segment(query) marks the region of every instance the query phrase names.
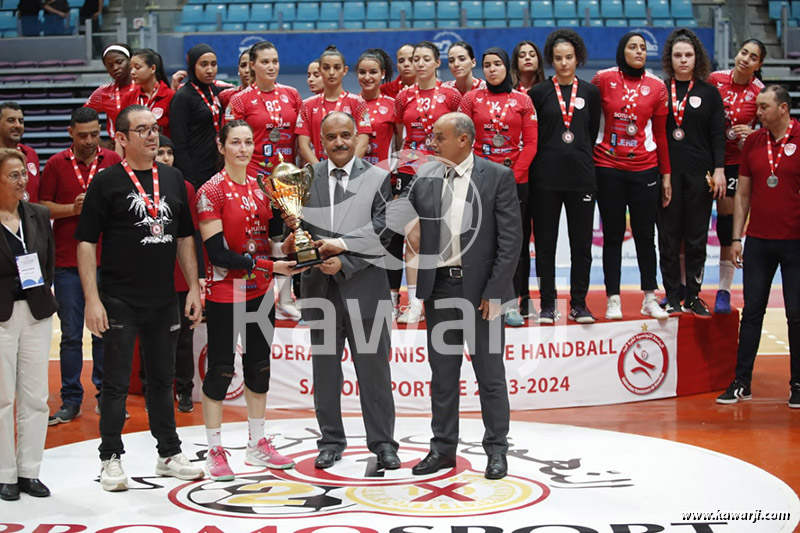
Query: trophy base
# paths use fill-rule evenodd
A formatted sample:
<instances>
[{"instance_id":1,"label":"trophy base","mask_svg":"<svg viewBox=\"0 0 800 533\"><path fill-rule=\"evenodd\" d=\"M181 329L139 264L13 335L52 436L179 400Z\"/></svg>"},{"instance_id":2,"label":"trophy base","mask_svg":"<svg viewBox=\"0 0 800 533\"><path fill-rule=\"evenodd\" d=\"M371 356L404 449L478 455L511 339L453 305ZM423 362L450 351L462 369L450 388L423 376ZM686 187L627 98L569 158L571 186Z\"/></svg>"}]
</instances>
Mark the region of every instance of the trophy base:
<instances>
[{"instance_id":1,"label":"trophy base","mask_svg":"<svg viewBox=\"0 0 800 533\"><path fill-rule=\"evenodd\" d=\"M298 263L292 268L299 269L323 263L324 261L321 257L317 248L310 248L312 249L300 250L290 255L291 259L295 260Z\"/></svg>"}]
</instances>

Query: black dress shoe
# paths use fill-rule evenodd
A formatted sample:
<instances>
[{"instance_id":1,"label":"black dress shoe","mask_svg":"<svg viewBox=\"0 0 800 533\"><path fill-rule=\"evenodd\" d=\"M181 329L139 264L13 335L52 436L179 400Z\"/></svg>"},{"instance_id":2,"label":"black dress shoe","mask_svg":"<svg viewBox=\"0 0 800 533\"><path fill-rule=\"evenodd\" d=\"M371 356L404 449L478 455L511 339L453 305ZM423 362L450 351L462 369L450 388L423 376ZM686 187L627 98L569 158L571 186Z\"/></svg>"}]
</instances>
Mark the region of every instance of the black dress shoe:
<instances>
[{"instance_id":1,"label":"black dress shoe","mask_svg":"<svg viewBox=\"0 0 800 533\"><path fill-rule=\"evenodd\" d=\"M436 451L431 451L428 455L412 468L412 474L417 475L423 475L433 473L446 468L453 468L456 464L455 458L447 457Z\"/></svg>"},{"instance_id":2,"label":"black dress shoe","mask_svg":"<svg viewBox=\"0 0 800 533\"><path fill-rule=\"evenodd\" d=\"M16 483L2 483L0 486L0 499L8 501L12 501L19 500L20 496L19 485Z\"/></svg>"},{"instance_id":3,"label":"black dress shoe","mask_svg":"<svg viewBox=\"0 0 800 533\"><path fill-rule=\"evenodd\" d=\"M401 462L397 454L393 449L388 449L377 452L378 461L379 465L384 469L389 470L399 469L401 465Z\"/></svg>"},{"instance_id":4,"label":"black dress shoe","mask_svg":"<svg viewBox=\"0 0 800 533\"><path fill-rule=\"evenodd\" d=\"M314 463L315 468L320 469L326 469L331 467L337 461L341 459L341 454L334 451L330 449L325 449L320 452Z\"/></svg>"},{"instance_id":5,"label":"black dress shoe","mask_svg":"<svg viewBox=\"0 0 800 533\"><path fill-rule=\"evenodd\" d=\"M35 497L46 497L50 496L50 490L38 479L27 478L19 477L18 479L19 491L24 492Z\"/></svg>"},{"instance_id":6,"label":"black dress shoe","mask_svg":"<svg viewBox=\"0 0 800 533\"><path fill-rule=\"evenodd\" d=\"M506 455L501 453L494 453L489 455L487 465L485 472L485 478L494 480L497 479L501 479L507 475L508 468L507 463Z\"/></svg>"}]
</instances>

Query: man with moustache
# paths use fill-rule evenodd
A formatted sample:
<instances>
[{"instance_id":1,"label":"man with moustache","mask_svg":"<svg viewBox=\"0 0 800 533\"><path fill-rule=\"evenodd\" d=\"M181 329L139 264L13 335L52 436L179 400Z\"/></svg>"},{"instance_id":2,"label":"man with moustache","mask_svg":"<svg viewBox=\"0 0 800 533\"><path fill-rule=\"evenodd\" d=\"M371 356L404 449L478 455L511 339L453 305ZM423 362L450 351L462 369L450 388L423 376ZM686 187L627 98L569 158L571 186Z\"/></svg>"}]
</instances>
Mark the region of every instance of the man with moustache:
<instances>
[{"instance_id":1,"label":"man with moustache","mask_svg":"<svg viewBox=\"0 0 800 533\"><path fill-rule=\"evenodd\" d=\"M40 162L36 150L20 142L25 130L24 123L24 117L22 109L16 102L9 101L0 103L0 148L8 148L18 150L24 154L27 160L28 182L26 186L27 201L34 203L38 202L38 194L40 178Z\"/></svg>"}]
</instances>

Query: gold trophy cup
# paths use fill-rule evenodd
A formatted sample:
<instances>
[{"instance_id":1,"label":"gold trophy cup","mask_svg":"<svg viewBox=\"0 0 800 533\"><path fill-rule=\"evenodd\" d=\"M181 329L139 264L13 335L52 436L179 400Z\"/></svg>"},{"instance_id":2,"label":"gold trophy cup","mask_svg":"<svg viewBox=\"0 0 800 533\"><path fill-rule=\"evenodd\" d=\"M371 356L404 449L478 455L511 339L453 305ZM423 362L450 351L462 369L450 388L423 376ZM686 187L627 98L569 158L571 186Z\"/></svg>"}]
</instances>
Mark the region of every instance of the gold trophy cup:
<instances>
[{"instance_id":1,"label":"gold trophy cup","mask_svg":"<svg viewBox=\"0 0 800 533\"><path fill-rule=\"evenodd\" d=\"M299 221L304 206L310 198L310 190L313 179L313 171L310 165L300 168L290 163L284 162L282 154L278 154L280 162L269 176L260 173L257 178L258 185L270 200L273 206L289 216L293 216ZM290 258L298 263L295 268L310 266L324 262L318 250L299 225L294 232L295 239L293 252L289 254Z\"/></svg>"}]
</instances>

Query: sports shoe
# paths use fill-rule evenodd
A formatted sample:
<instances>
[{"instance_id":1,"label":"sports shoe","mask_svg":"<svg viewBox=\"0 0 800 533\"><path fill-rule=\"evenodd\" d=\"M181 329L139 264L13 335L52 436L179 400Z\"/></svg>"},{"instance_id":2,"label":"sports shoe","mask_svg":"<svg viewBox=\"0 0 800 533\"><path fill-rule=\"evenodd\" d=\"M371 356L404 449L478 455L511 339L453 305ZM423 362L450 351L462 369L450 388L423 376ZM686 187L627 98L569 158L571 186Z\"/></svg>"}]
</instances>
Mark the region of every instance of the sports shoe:
<instances>
[{"instance_id":1,"label":"sports shoe","mask_svg":"<svg viewBox=\"0 0 800 533\"><path fill-rule=\"evenodd\" d=\"M537 324L553 324L559 320L561 314L554 308L548 308L542 308L537 319Z\"/></svg>"},{"instance_id":2,"label":"sports shoe","mask_svg":"<svg viewBox=\"0 0 800 533\"><path fill-rule=\"evenodd\" d=\"M679 297L680 301L684 301L687 296L688 290L686 285L681 284L679 287ZM665 295L659 302L659 304L663 309L668 303L668 299Z\"/></svg>"},{"instance_id":3,"label":"sports shoe","mask_svg":"<svg viewBox=\"0 0 800 533\"><path fill-rule=\"evenodd\" d=\"M621 310L621 301L619 295L610 295L607 300L607 309L604 317L608 320L620 320L624 317Z\"/></svg>"},{"instance_id":4,"label":"sports shoe","mask_svg":"<svg viewBox=\"0 0 800 533\"><path fill-rule=\"evenodd\" d=\"M523 318L535 318L537 314L535 310L534 304L529 296L524 296L520 298L519 307L520 313Z\"/></svg>"},{"instance_id":5,"label":"sports shoe","mask_svg":"<svg viewBox=\"0 0 800 533\"><path fill-rule=\"evenodd\" d=\"M726 290L717 290L714 308L714 314L730 314L732 310L731 311L730 296L730 292Z\"/></svg>"},{"instance_id":6,"label":"sports shoe","mask_svg":"<svg viewBox=\"0 0 800 533\"><path fill-rule=\"evenodd\" d=\"M184 480L194 480L203 478L205 476L203 469L193 464L182 454L182 453L178 453L174 455L166 458L158 457L156 468L156 474L162 476L169 476Z\"/></svg>"},{"instance_id":7,"label":"sports shoe","mask_svg":"<svg viewBox=\"0 0 800 533\"><path fill-rule=\"evenodd\" d=\"M587 307L582 305L573 305L567 319L583 324L590 324L595 322L597 320L595 318Z\"/></svg>"},{"instance_id":8,"label":"sports shoe","mask_svg":"<svg viewBox=\"0 0 800 533\"><path fill-rule=\"evenodd\" d=\"M53 415L48 417L48 427L62 423L68 423L81 415L80 405L76 405L62 404L58 410Z\"/></svg>"},{"instance_id":9,"label":"sports shoe","mask_svg":"<svg viewBox=\"0 0 800 533\"><path fill-rule=\"evenodd\" d=\"M721 404L734 404L743 401L750 400L752 397L750 385L745 383L737 378L729 385L726 391L716 398L716 403Z\"/></svg>"},{"instance_id":10,"label":"sports shoe","mask_svg":"<svg viewBox=\"0 0 800 533\"><path fill-rule=\"evenodd\" d=\"M297 322L302 318L300 311L292 300L278 302L276 306L276 320L289 320Z\"/></svg>"},{"instance_id":11,"label":"sports shoe","mask_svg":"<svg viewBox=\"0 0 800 533\"><path fill-rule=\"evenodd\" d=\"M683 313L683 309L680 303L670 303L668 302L664 308L664 311L670 316L679 316Z\"/></svg>"},{"instance_id":12,"label":"sports shoe","mask_svg":"<svg viewBox=\"0 0 800 533\"><path fill-rule=\"evenodd\" d=\"M272 443L272 437L268 438L261 438L255 447L247 446L246 453L245 464L249 466L264 466L276 469L288 469L294 466L294 461L282 455L277 451Z\"/></svg>"},{"instance_id":13,"label":"sports shoe","mask_svg":"<svg viewBox=\"0 0 800 533\"><path fill-rule=\"evenodd\" d=\"M189 393L178 393L178 411L184 413L188 413L194 410L193 402Z\"/></svg>"},{"instance_id":14,"label":"sports shoe","mask_svg":"<svg viewBox=\"0 0 800 533\"><path fill-rule=\"evenodd\" d=\"M643 301L641 312L642 315L647 316L660 320L669 318L669 314L660 306L658 301L655 296L646 296Z\"/></svg>"},{"instance_id":15,"label":"sports shoe","mask_svg":"<svg viewBox=\"0 0 800 533\"><path fill-rule=\"evenodd\" d=\"M411 324L420 322L425 320L423 306L421 300L415 299L411 304L402 308L402 312L397 321L398 323Z\"/></svg>"},{"instance_id":16,"label":"sports shoe","mask_svg":"<svg viewBox=\"0 0 800 533\"><path fill-rule=\"evenodd\" d=\"M789 397L788 406L791 408L800 408L800 383L794 383L791 388L790 399Z\"/></svg>"},{"instance_id":17,"label":"sports shoe","mask_svg":"<svg viewBox=\"0 0 800 533\"><path fill-rule=\"evenodd\" d=\"M520 327L524 325L525 320L518 309L512 309L506 313L505 318L505 322L506 326L511 327Z\"/></svg>"},{"instance_id":18,"label":"sports shoe","mask_svg":"<svg viewBox=\"0 0 800 533\"><path fill-rule=\"evenodd\" d=\"M97 415L100 415L100 407L99 403L95 405L95 409L94 410ZM125 419L129 419L130 417L130 415L126 408L125 413ZM146 402L145 404L145 411L147 411Z\"/></svg>"},{"instance_id":19,"label":"sports shoe","mask_svg":"<svg viewBox=\"0 0 800 533\"><path fill-rule=\"evenodd\" d=\"M111 492L128 490L128 480L122 468L121 461L115 453L109 460L101 461L101 465L100 482L103 490Z\"/></svg>"},{"instance_id":20,"label":"sports shoe","mask_svg":"<svg viewBox=\"0 0 800 533\"><path fill-rule=\"evenodd\" d=\"M226 456L231 454L220 446L216 446L209 449L206 459L206 469L208 472L208 476L211 480L218 481L230 481L235 478L234 474L228 464Z\"/></svg>"},{"instance_id":21,"label":"sports shoe","mask_svg":"<svg viewBox=\"0 0 800 533\"><path fill-rule=\"evenodd\" d=\"M696 296L685 302L684 301L683 310L685 312L691 312L695 317L703 319L710 319L712 315L704 301Z\"/></svg>"},{"instance_id":22,"label":"sports shoe","mask_svg":"<svg viewBox=\"0 0 800 533\"><path fill-rule=\"evenodd\" d=\"M400 315L399 292L391 292L392 308L392 319L397 320Z\"/></svg>"}]
</instances>

